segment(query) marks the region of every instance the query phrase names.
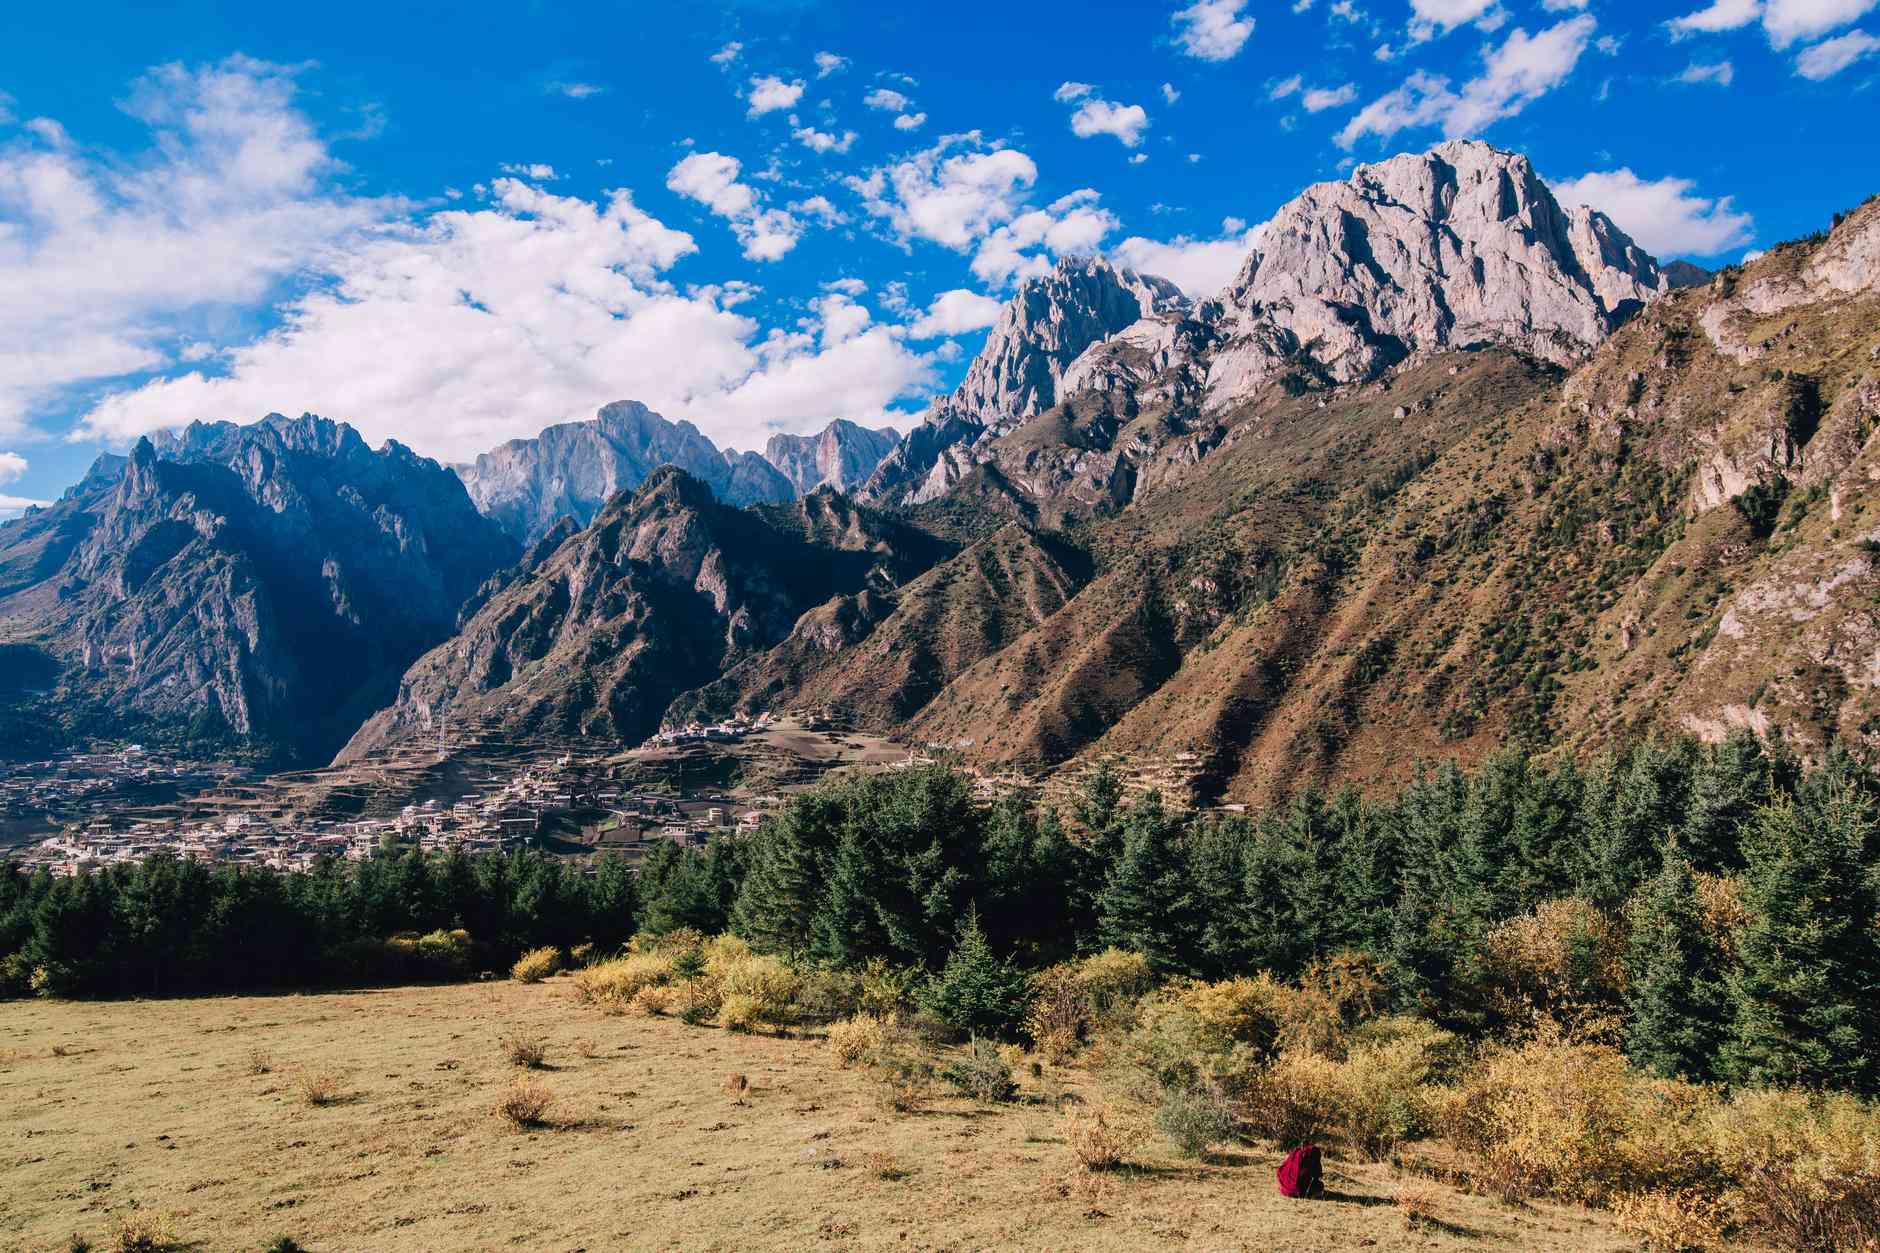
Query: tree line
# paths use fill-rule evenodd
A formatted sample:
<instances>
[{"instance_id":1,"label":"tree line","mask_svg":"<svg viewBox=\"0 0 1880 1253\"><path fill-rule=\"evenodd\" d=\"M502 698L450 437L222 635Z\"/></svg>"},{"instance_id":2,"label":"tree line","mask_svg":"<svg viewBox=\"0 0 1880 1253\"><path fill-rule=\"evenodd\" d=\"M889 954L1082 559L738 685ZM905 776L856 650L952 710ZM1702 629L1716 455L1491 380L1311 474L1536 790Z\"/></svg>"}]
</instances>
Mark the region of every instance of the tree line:
<instances>
[{"instance_id":1,"label":"tree line","mask_svg":"<svg viewBox=\"0 0 1880 1253\"><path fill-rule=\"evenodd\" d=\"M1307 789L1256 814L1175 809L1153 792L1130 796L1115 768L1099 764L1061 811L1021 792L982 804L967 777L942 765L843 778L794 798L754 835L692 851L659 844L637 869L610 857L586 872L540 854L426 856L415 851L288 876L163 858L67 878L0 872L0 985L74 995L142 995L356 982L438 972L392 937L464 931L477 968L496 968L537 945L619 947L637 931L733 931L759 950L844 968L877 961L938 972L963 943L1015 970L1115 947L1143 953L1162 975L1219 978L1262 970L1291 979L1330 954L1361 954L1383 972L1395 1006L1476 1035L1508 1026L1509 939L1526 920L1549 920L1560 959L1531 973L1557 1006L1609 1011L1634 1063L1657 1073L1703 1079L1880 1089L1880 780L1839 749L1813 770L1744 732L1717 745L1655 741L1584 764L1504 749L1471 771L1439 764L1387 797Z\"/></svg>"}]
</instances>

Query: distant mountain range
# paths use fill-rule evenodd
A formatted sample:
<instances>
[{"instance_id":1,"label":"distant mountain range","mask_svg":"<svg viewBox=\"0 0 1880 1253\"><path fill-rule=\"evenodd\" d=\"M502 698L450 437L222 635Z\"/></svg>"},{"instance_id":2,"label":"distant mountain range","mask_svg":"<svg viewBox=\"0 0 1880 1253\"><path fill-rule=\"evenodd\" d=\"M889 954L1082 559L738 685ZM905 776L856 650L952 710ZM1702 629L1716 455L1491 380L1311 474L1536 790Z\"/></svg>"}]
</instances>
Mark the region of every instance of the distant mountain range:
<instances>
[{"instance_id":1,"label":"distant mountain range","mask_svg":"<svg viewBox=\"0 0 1880 1253\"><path fill-rule=\"evenodd\" d=\"M1597 211L1561 206L1524 157L1459 140L1354 170L1282 207L1219 298L1193 303L1166 282L1095 259L1070 259L1018 287L959 386L903 438L846 424L734 454L630 401L497 449L452 474L393 445L373 454L342 426L278 419L139 445L125 467L106 462L56 505L0 527L0 700L90 726L109 709L187 729L207 709L241 735L283 737L296 707L311 730L287 740L302 760L341 748L348 758L461 721L633 741L664 724L737 711L815 706L986 762L1046 771L1112 753L1188 763L1198 794L1260 800L1309 780L1401 778L1421 756L1476 757L1510 738L1545 738L1585 752L1657 729L1715 737L1747 725L1814 753L1831 740L1880 750L1880 450L1880 203L1858 207L1827 232L1717 274L1653 260Z\"/></svg>"}]
</instances>

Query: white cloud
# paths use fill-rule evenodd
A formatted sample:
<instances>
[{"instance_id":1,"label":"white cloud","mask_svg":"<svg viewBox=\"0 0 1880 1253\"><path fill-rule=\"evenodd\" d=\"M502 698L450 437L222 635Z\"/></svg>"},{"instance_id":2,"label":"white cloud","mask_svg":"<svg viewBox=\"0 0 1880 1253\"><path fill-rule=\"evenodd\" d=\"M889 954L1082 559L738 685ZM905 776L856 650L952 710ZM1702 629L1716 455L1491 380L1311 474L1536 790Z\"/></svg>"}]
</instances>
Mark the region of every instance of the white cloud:
<instances>
[{"instance_id":1,"label":"white cloud","mask_svg":"<svg viewBox=\"0 0 1880 1253\"><path fill-rule=\"evenodd\" d=\"M16 482L25 475L29 467L28 459L18 454L8 451L0 451L0 485Z\"/></svg>"},{"instance_id":2,"label":"white cloud","mask_svg":"<svg viewBox=\"0 0 1880 1253\"><path fill-rule=\"evenodd\" d=\"M1149 126L1149 117L1140 105L1122 105L1100 98L1087 98L1073 114L1070 123L1073 133L1082 139L1102 135L1112 135L1126 147L1133 148L1141 143L1142 132Z\"/></svg>"},{"instance_id":3,"label":"white cloud","mask_svg":"<svg viewBox=\"0 0 1880 1253\"><path fill-rule=\"evenodd\" d=\"M1335 141L1347 149L1368 133L1387 140L1400 131L1440 124L1448 137L1477 134L1499 120L1517 115L1529 104L1567 79L1583 54L1597 23L1591 15L1580 15L1531 35L1516 27L1500 46L1483 49L1484 71L1464 84L1461 93L1450 91L1448 79L1417 70L1400 87L1367 105L1339 133Z\"/></svg>"},{"instance_id":4,"label":"white cloud","mask_svg":"<svg viewBox=\"0 0 1880 1253\"><path fill-rule=\"evenodd\" d=\"M1073 81L1065 81L1053 93L1053 100L1060 103L1068 103L1082 98L1092 93L1096 89L1090 84Z\"/></svg>"},{"instance_id":5,"label":"white cloud","mask_svg":"<svg viewBox=\"0 0 1880 1253\"><path fill-rule=\"evenodd\" d=\"M893 121L893 125L897 130L910 131L920 128L927 120L927 115L924 111L915 113L898 115Z\"/></svg>"},{"instance_id":6,"label":"white cloud","mask_svg":"<svg viewBox=\"0 0 1880 1253\"><path fill-rule=\"evenodd\" d=\"M848 222L848 216L841 211L824 195L815 195L801 201L791 202L788 207L794 213L821 221L826 225L840 225Z\"/></svg>"},{"instance_id":7,"label":"white cloud","mask_svg":"<svg viewBox=\"0 0 1880 1253\"><path fill-rule=\"evenodd\" d=\"M743 247L743 255L750 260L774 261L791 251L802 234L801 224L786 211L764 208L755 190L739 180L742 165L735 158L715 152L689 154L670 169L666 182L669 189L705 205L712 213L727 220Z\"/></svg>"},{"instance_id":8,"label":"white cloud","mask_svg":"<svg viewBox=\"0 0 1880 1253\"><path fill-rule=\"evenodd\" d=\"M1255 19L1240 16L1246 0L1199 0L1175 13L1171 19L1177 28L1175 40L1185 54L1204 60L1218 62L1230 59L1239 53L1255 29Z\"/></svg>"},{"instance_id":9,"label":"white cloud","mask_svg":"<svg viewBox=\"0 0 1880 1253\"><path fill-rule=\"evenodd\" d=\"M1799 41L1813 39L1854 21L1871 11L1880 0L1715 0L1707 7L1666 22L1673 38L1735 30L1760 20L1771 45L1782 50Z\"/></svg>"},{"instance_id":10,"label":"white cloud","mask_svg":"<svg viewBox=\"0 0 1880 1253\"><path fill-rule=\"evenodd\" d=\"M924 314L909 326L909 335L914 339L923 340L957 335L990 327L998 318L1002 305L999 300L965 289L955 289L939 294Z\"/></svg>"},{"instance_id":11,"label":"white cloud","mask_svg":"<svg viewBox=\"0 0 1880 1253\"><path fill-rule=\"evenodd\" d=\"M883 111L896 112L904 111L910 105L910 98L904 94L891 88L877 87L869 92L864 98L863 103L869 108Z\"/></svg>"},{"instance_id":12,"label":"white cloud","mask_svg":"<svg viewBox=\"0 0 1880 1253\"><path fill-rule=\"evenodd\" d=\"M858 137L855 131L845 131L839 136L829 132L818 131L812 125L792 128L792 136L805 146L818 153L846 153Z\"/></svg>"},{"instance_id":13,"label":"white cloud","mask_svg":"<svg viewBox=\"0 0 1880 1253\"><path fill-rule=\"evenodd\" d=\"M345 171L295 104L297 71L240 56L207 66L163 65L136 81L121 107L149 130L153 142L142 153L108 153L69 144L55 123L37 127L0 147L0 365L0 436L18 432L72 386L163 367L180 332L200 336L228 324L227 313L267 298L303 276L321 255L404 211L402 203L347 195L338 180Z\"/></svg>"},{"instance_id":14,"label":"white cloud","mask_svg":"<svg viewBox=\"0 0 1880 1253\"><path fill-rule=\"evenodd\" d=\"M1447 33L1460 26L1472 24L1486 32L1499 28L1506 20L1506 14L1497 0L1411 0L1412 19L1409 25L1410 42L1419 43Z\"/></svg>"},{"instance_id":15,"label":"white cloud","mask_svg":"<svg viewBox=\"0 0 1880 1253\"><path fill-rule=\"evenodd\" d=\"M748 103L747 115L753 117L776 111L794 108L803 94L805 84L800 80L785 81L774 75L752 76L749 82L750 89L746 98Z\"/></svg>"},{"instance_id":16,"label":"white cloud","mask_svg":"<svg viewBox=\"0 0 1880 1253\"><path fill-rule=\"evenodd\" d=\"M1035 162L1020 150L999 146L986 150L979 131L943 137L932 147L898 163L846 180L871 215L886 219L900 240L925 239L958 251L967 250L999 224L1010 220L1019 212L1038 176Z\"/></svg>"},{"instance_id":17,"label":"white cloud","mask_svg":"<svg viewBox=\"0 0 1880 1253\"><path fill-rule=\"evenodd\" d=\"M499 166L502 172L518 177L539 181L555 181L560 177L552 165L542 163L520 164L509 163Z\"/></svg>"},{"instance_id":18,"label":"white cloud","mask_svg":"<svg viewBox=\"0 0 1880 1253\"><path fill-rule=\"evenodd\" d=\"M371 441L393 436L428 454L458 461L620 398L636 398L673 418L690 418L720 443L749 448L776 430L810 430L837 416L872 424L904 420L895 405L934 387L930 363L850 300L819 302L813 328L761 335L757 323L729 308L750 294L741 282L677 293L660 277L678 258L696 251L692 238L645 215L623 190L595 203L499 178L486 209L444 211L327 253L331 281L288 303L280 329L233 351L222 377L192 372L107 397L84 416L83 435L117 442L200 418L250 420L266 412L311 410L350 421Z\"/></svg>"},{"instance_id":19,"label":"white cloud","mask_svg":"<svg viewBox=\"0 0 1880 1253\"><path fill-rule=\"evenodd\" d=\"M867 292L868 286L863 280L853 277L844 277L822 283L822 287L827 290L839 292L852 298L858 298Z\"/></svg>"},{"instance_id":20,"label":"white cloud","mask_svg":"<svg viewBox=\"0 0 1880 1253\"><path fill-rule=\"evenodd\" d=\"M1753 220L1749 214L1736 211L1731 196L1712 200L1693 194L1694 181L1670 176L1652 181L1639 179L1628 167L1612 171L1589 173L1573 179L1550 181L1557 199L1564 205L1587 204L1607 214L1643 248L1661 258L1685 255L1710 256L1738 247L1753 238Z\"/></svg>"},{"instance_id":21,"label":"white cloud","mask_svg":"<svg viewBox=\"0 0 1880 1253\"><path fill-rule=\"evenodd\" d=\"M1795 66L1796 74L1812 81L1821 81L1832 77L1856 62L1880 51L1880 39L1861 31L1856 30L1806 49L1796 57Z\"/></svg>"},{"instance_id":22,"label":"white cloud","mask_svg":"<svg viewBox=\"0 0 1880 1253\"><path fill-rule=\"evenodd\" d=\"M1357 91L1355 84L1348 83L1336 88L1318 88L1307 90L1302 96L1302 104L1308 112L1315 113L1349 104L1356 99Z\"/></svg>"},{"instance_id":23,"label":"white cloud","mask_svg":"<svg viewBox=\"0 0 1880 1253\"><path fill-rule=\"evenodd\" d=\"M0 522L17 517L25 510L31 508L44 508L49 506L51 502L22 497L0 494Z\"/></svg>"},{"instance_id":24,"label":"white cloud","mask_svg":"<svg viewBox=\"0 0 1880 1253\"><path fill-rule=\"evenodd\" d=\"M743 46L741 42L731 41L724 45L716 52L710 56L709 60L720 65L728 65L737 60L741 53Z\"/></svg>"},{"instance_id":25,"label":"white cloud","mask_svg":"<svg viewBox=\"0 0 1880 1253\"><path fill-rule=\"evenodd\" d=\"M824 78L846 69L850 63L849 58L828 52L823 51L815 54L814 61L817 67L817 78Z\"/></svg>"},{"instance_id":26,"label":"white cloud","mask_svg":"<svg viewBox=\"0 0 1880 1253\"><path fill-rule=\"evenodd\" d=\"M1104 237L1121 225L1115 216L1098 205L1099 193L1087 187L1060 198L1045 209L1023 212L1007 224L996 227L984 239L970 264L975 276L994 286L1035 276L1050 270L1050 256L1085 255L1096 252Z\"/></svg>"},{"instance_id":27,"label":"white cloud","mask_svg":"<svg viewBox=\"0 0 1880 1253\"><path fill-rule=\"evenodd\" d=\"M551 94L559 94L575 100L586 99L603 94L608 90L605 86L577 81L563 81L548 83L545 90Z\"/></svg>"},{"instance_id":28,"label":"white cloud","mask_svg":"<svg viewBox=\"0 0 1880 1253\"><path fill-rule=\"evenodd\" d=\"M1771 45L1778 49L1785 49L1795 42L1812 39L1855 21L1871 11L1880 0L1769 0L1763 16L1763 23Z\"/></svg>"},{"instance_id":29,"label":"white cloud","mask_svg":"<svg viewBox=\"0 0 1880 1253\"><path fill-rule=\"evenodd\" d=\"M1192 299L1207 299L1219 293L1236 275L1250 252L1256 247L1265 229L1264 223L1249 229L1241 220L1229 218L1222 223L1223 235L1215 239L1196 239L1181 234L1166 242L1135 236L1127 238L1110 250L1113 258L1130 269L1168 279Z\"/></svg>"},{"instance_id":30,"label":"white cloud","mask_svg":"<svg viewBox=\"0 0 1880 1253\"><path fill-rule=\"evenodd\" d=\"M1294 75L1273 85L1268 92L1268 100L1273 101L1278 101L1299 93L1303 88L1303 77L1299 75Z\"/></svg>"},{"instance_id":31,"label":"white cloud","mask_svg":"<svg viewBox=\"0 0 1880 1253\"><path fill-rule=\"evenodd\" d=\"M1726 60L1715 64L1698 63L1694 62L1678 75L1675 81L1686 84L1713 84L1727 87L1734 79L1734 69L1732 61Z\"/></svg>"},{"instance_id":32,"label":"white cloud","mask_svg":"<svg viewBox=\"0 0 1880 1253\"><path fill-rule=\"evenodd\" d=\"M1160 90L1166 104L1173 105L1181 98L1181 92L1170 83L1165 82L1161 85Z\"/></svg>"}]
</instances>

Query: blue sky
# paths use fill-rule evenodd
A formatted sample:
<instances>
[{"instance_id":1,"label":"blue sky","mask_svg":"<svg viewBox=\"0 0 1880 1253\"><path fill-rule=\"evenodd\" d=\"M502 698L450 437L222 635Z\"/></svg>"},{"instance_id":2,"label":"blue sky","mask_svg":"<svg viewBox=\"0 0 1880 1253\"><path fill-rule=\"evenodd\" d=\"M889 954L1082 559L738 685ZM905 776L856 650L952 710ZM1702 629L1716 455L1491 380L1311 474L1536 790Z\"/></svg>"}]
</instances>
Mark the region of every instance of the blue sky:
<instances>
[{"instance_id":1,"label":"blue sky","mask_svg":"<svg viewBox=\"0 0 1880 1253\"><path fill-rule=\"evenodd\" d=\"M313 410L452 460L626 396L695 422L723 446L758 447L771 430L814 430L833 417L905 425L959 374L1001 297L1057 255L1102 251L1206 294L1231 275L1265 217L1307 184L1458 134L1525 152L1566 197L1603 208L1653 252L1716 264L1804 232L1879 188L1880 0L1691 0L1659 6L1603 0L1254 0L983 5L694 0L684 4L15 6L0 53L0 512L57 495L99 451L190 420Z\"/></svg>"}]
</instances>

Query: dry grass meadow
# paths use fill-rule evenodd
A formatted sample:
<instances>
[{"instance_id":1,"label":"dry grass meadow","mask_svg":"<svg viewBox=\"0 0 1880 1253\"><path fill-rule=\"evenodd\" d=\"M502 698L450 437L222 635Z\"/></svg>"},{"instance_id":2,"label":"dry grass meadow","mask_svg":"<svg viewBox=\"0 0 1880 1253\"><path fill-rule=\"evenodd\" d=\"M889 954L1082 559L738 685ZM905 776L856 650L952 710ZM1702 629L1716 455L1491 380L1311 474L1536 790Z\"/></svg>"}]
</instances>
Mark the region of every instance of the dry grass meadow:
<instances>
[{"instance_id":1,"label":"dry grass meadow","mask_svg":"<svg viewBox=\"0 0 1880 1253\"><path fill-rule=\"evenodd\" d=\"M509 982L316 995L113 1003L0 1003L0 1248L64 1250L74 1235L113 1249L126 1221L151 1221L175 1249L260 1250L285 1235L307 1250L932 1249L1444 1249L1601 1250L1633 1247L1603 1214L1543 1203L1519 1207L1394 1174L1389 1166L1329 1159L1330 1200L1288 1202L1274 1190L1275 1147L1245 1148L1198 1163L1181 1160L1149 1133L1113 1173L1078 1170L1055 1102L1099 1101L1094 1078L1077 1070L1026 1076L1018 1102L986 1107L948 1096L907 1114L890 1111L867 1071L838 1068L822 1040L737 1034L662 1018L612 1016L576 1002L565 975L534 985ZM512 1060L506 1040L541 1043L541 1064ZM550 1103L534 1124L506 1119L499 1104L528 1113L545 1093Z\"/></svg>"}]
</instances>

